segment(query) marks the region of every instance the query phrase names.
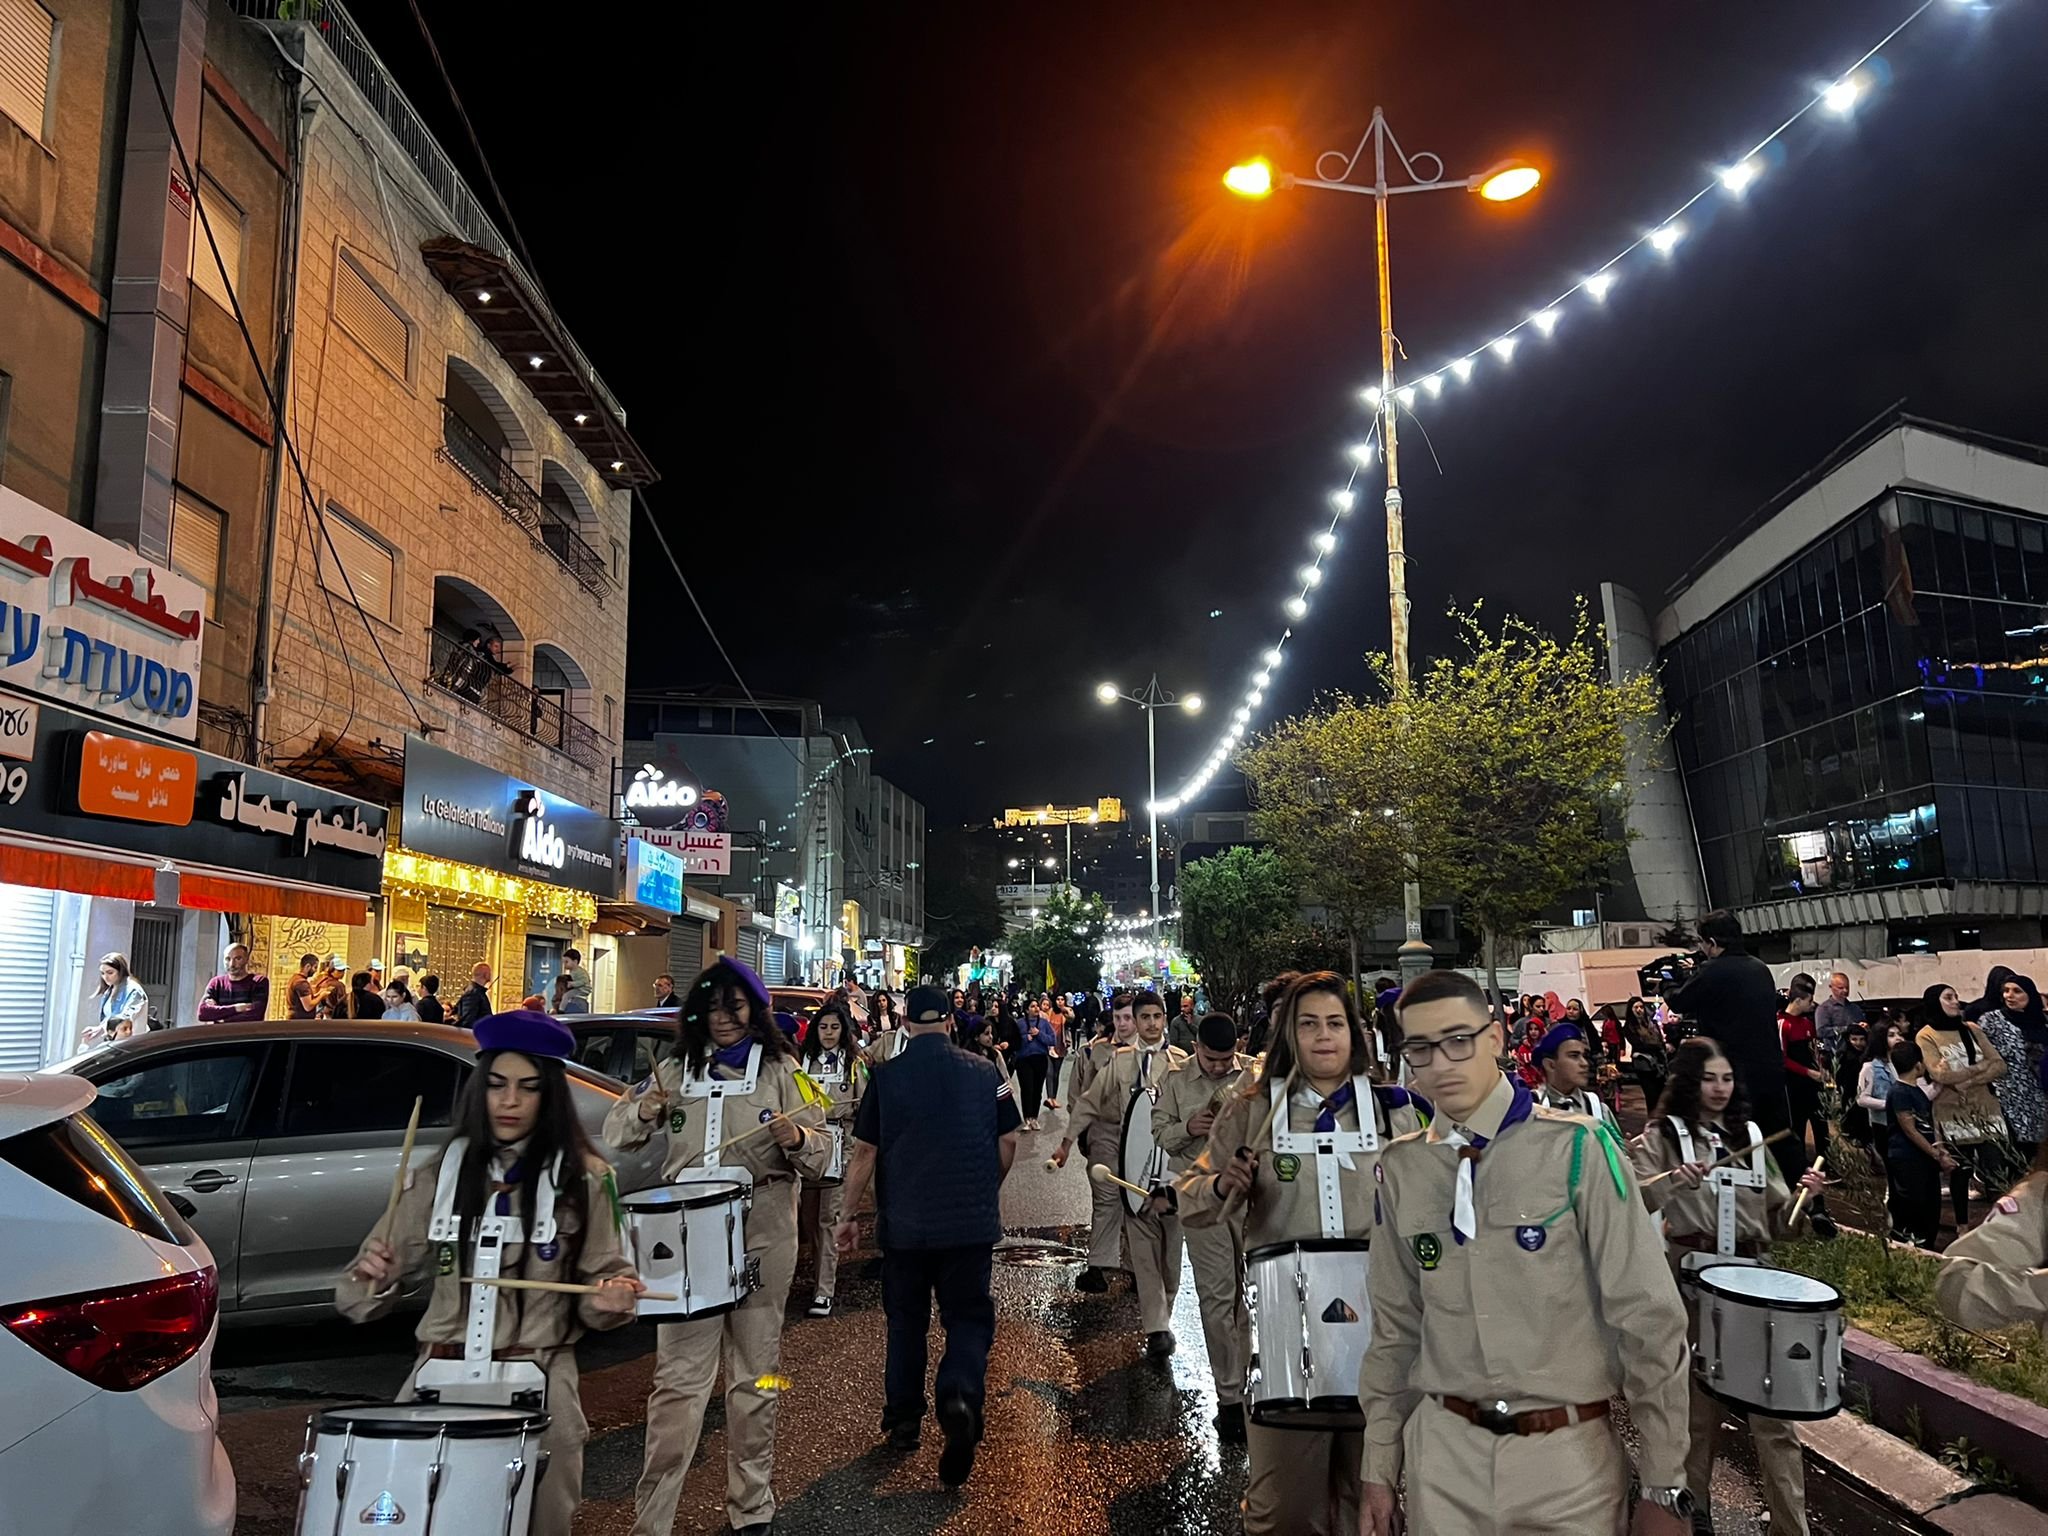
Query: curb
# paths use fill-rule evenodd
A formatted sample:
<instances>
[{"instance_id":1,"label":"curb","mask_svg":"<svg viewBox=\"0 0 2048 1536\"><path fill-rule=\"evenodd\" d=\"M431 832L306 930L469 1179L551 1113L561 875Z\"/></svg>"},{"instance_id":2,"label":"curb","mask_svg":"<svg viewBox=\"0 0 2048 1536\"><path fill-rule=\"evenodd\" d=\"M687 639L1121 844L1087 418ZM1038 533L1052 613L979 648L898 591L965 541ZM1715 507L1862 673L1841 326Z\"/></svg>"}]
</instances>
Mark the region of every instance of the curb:
<instances>
[{"instance_id":1,"label":"curb","mask_svg":"<svg viewBox=\"0 0 2048 1536\"><path fill-rule=\"evenodd\" d=\"M2018 1491L2035 1500L2048 1502L2048 1408L1981 1385L1910 1351L1851 1327L1844 1331L1844 1380L1865 1398L1869 1415L1878 1426L1904 1428L1909 1414L1917 1416L1919 1434L1926 1443L1947 1443L1960 1438L1993 1457L2016 1478Z\"/></svg>"}]
</instances>

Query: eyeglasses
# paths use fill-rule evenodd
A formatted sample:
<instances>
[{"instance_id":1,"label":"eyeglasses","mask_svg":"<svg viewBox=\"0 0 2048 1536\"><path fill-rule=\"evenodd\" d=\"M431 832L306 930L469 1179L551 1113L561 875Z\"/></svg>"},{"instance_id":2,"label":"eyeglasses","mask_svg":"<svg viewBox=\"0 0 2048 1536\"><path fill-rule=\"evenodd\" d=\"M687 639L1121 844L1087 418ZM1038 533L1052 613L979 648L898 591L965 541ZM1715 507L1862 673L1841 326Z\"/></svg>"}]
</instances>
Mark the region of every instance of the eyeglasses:
<instances>
[{"instance_id":1,"label":"eyeglasses","mask_svg":"<svg viewBox=\"0 0 2048 1536\"><path fill-rule=\"evenodd\" d=\"M1482 1032L1462 1032L1451 1034L1434 1041L1403 1042L1400 1052L1405 1062L1412 1068L1426 1067L1436 1053L1441 1052L1449 1062L1469 1061L1475 1055Z\"/></svg>"}]
</instances>

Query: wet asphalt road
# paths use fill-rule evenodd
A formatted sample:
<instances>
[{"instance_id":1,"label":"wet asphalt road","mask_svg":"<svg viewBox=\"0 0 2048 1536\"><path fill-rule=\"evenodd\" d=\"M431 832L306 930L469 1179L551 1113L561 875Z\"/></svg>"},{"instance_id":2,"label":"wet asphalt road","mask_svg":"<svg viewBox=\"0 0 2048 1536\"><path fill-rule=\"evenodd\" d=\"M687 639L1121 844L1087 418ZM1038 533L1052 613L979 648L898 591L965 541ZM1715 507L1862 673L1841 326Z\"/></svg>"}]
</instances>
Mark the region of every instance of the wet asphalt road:
<instances>
[{"instance_id":1,"label":"wet asphalt road","mask_svg":"<svg viewBox=\"0 0 2048 1536\"><path fill-rule=\"evenodd\" d=\"M1245 1469L1242 1448L1219 1446L1210 1423L1215 1402L1188 1270L1174 1320L1180 1351L1161 1367L1143 1361L1136 1302L1124 1280L1103 1297L1073 1291L1076 1264L1062 1246L1087 1214L1087 1188L1078 1156L1059 1174L1043 1170L1065 1116L1049 1114L1047 1130L1027 1138L1003 1197L1007 1244L994 1270L999 1325L990 1367L986 1441L968 1486L949 1495L936 1487L937 1429L929 1426L921 1452L899 1459L878 1448L883 1326L871 1248L841 1271L837 1314L818 1322L801 1317L811 1269L805 1256L784 1341L785 1392L777 1437L778 1536L902 1536L1029 1531L1034 1536L1235 1532ZM343 1324L229 1332L215 1355L225 1437L241 1488L240 1536L291 1536L297 1491L293 1467L308 1413L336 1402L390 1397L412 1361L409 1321L356 1328ZM624 1536L642 1452L641 1410L649 1385L653 1329L634 1325L582 1345L583 1399L592 1430L577 1536ZM687 1478L675 1531L722 1532L725 1445L722 1407L715 1398L698 1457ZM1809 1472L1815 1536L1874 1536L1909 1529L1835 1479ZM1725 1536L1762 1530L1754 1471L1733 1431L1725 1433L1715 1490L1716 1526Z\"/></svg>"}]
</instances>

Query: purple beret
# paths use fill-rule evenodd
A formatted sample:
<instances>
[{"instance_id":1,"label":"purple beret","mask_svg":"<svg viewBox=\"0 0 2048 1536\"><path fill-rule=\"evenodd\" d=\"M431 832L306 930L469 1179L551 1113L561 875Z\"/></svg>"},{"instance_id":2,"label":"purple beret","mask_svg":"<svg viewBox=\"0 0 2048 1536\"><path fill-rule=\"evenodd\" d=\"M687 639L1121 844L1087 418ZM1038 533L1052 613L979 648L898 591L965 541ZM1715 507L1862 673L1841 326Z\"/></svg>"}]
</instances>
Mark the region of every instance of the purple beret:
<instances>
[{"instance_id":1,"label":"purple beret","mask_svg":"<svg viewBox=\"0 0 2048 1536\"><path fill-rule=\"evenodd\" d=\"M774 1022L784 1035L794 1039L798 1033L801 1023L795 1014L776 1009L773 1014Z\"/></svg>"},{"instance_id":2,"label":"purple beret","mask_svg":"<svg viewBox=\"0 0 2048 1536\"><path fill-rule=\"evenodd\" d=\"M575 1037L567 1026L547 1014L527 1009L517 1009L485 1016L477 1021L473 1029L480 1052L511 1050L535 1059L568 1059L575 1051Z\"/></svg>"},{"instance_id":3,"label":"purple beret","mask_svg":"<svg viewBox=\"0 0 2048 1536\"><path fill-rule=\"evenodd\" d=\"M1571 1040L1585 1041L1584 1032L1577 1023L1563 1022L1554 1025L1544 1034L1532 1052L1532 1062L1539 1065L1547 1059L1556 1055L1563 1044Z\"/></svg>"},{"instance_id":4,"label":"purple beret","mask_svg":"<svg viewBox=\"0 0 2048 1536\"><path fill-rule=\"evenodd\" d=\"M768 990L758 973L744 962L729 956L719 958L699 976L690 989L692 996L686 1000L685 1013L708 1013L709 989L721 982L730 981L749 999L756 1014L762 1016L772 1015L773 1009ZM702 997L695 996L700 988L705 989Z\"/></svg>"}]
</instances>

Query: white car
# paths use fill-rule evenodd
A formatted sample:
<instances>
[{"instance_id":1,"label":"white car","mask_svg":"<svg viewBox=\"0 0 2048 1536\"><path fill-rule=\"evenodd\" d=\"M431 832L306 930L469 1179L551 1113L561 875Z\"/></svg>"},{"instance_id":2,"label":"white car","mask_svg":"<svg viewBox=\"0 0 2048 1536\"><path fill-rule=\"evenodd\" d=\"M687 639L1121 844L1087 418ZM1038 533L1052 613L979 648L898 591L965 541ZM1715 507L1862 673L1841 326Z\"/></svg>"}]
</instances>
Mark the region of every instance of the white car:
<instances>
[{"instance_id":1,"label":"white car","mask_svg":"<svg viewBox=\"0 0 2048 1536\"><path fill-rule=\"evenodd\" d=\"M218 1276L212 1255L173 1204L85 1111L96 1095L92 1085L77 1076L0 1074L0 1390L0 1530L50 1536L230 1536L235 1520L236 1482L217 1432L218 1408L210 1373L218 1311Z\"/></svg>"}]
</instances>

